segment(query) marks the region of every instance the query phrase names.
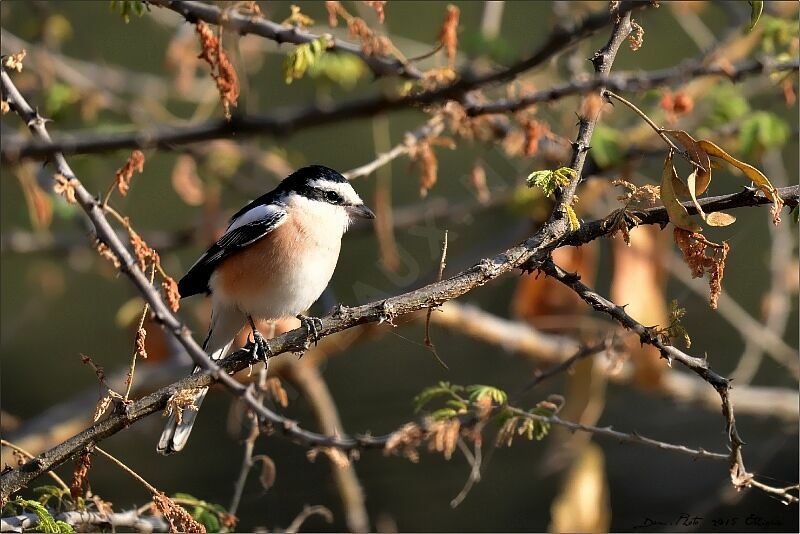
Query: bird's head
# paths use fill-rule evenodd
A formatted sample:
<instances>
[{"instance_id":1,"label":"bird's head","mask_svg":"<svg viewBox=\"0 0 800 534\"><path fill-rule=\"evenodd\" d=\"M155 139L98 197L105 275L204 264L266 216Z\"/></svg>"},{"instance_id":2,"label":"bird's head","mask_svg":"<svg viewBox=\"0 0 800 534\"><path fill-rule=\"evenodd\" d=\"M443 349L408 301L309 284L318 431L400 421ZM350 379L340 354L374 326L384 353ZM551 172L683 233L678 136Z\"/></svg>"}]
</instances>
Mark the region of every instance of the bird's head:
<instances>
[{"instance_id":1,"label":"bird's head","mask_svg":"<svg viewBox=\"0 0 800 534\"><path fill-rule=\"evenodd\" d=\"M281 193L291 196L296 195L295 202L299 202L309 209L317 209L345 216L348 224L350 218L361 218L372 219L376 216L365 204L347 180L338 172L330 168L320 165L311 165L297 170L282 181L278 188Z\"/></svg>"}]
</instances>

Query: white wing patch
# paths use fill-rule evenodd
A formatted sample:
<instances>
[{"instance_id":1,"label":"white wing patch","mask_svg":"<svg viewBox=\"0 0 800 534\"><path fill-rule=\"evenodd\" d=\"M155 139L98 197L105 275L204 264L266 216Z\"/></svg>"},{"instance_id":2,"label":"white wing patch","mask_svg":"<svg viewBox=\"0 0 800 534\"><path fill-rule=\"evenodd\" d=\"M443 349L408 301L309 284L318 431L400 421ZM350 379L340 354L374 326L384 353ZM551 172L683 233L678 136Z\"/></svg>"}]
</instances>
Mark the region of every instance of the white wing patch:
<instances>
[{"instance_id":1,"label":"white wing patch","mask_svg":"<svg viewBox=\"0 0 800 534\"><path fill-rule=\"evenodd\" d=\"M281 216L285 209L275 205L270 205L260 204L249 210L238 217L231 222L226 231L226 234L247 224L259 221L266 221Z\"/></svg>"}]
</instances>

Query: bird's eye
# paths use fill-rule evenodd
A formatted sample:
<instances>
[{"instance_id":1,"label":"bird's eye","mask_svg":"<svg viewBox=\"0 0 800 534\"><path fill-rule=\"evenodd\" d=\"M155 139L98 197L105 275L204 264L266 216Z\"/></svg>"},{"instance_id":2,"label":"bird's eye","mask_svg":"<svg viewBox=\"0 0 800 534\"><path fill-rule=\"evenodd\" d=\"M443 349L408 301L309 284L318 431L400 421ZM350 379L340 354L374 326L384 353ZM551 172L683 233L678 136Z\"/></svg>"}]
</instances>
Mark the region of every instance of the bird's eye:
<instances>
[{"instance_id":1,"label":"bird's eye","mask_svg":"<svg viewBox=\"0 0 800 534\"><path fill-rule=\"evenodd\" d=\"M326 200L332 203L335 203L339 201L339 197L338 197L337 193L336 193L332 191L327 191L326 190L325 195Z\"/></svg>"}]
</instances>

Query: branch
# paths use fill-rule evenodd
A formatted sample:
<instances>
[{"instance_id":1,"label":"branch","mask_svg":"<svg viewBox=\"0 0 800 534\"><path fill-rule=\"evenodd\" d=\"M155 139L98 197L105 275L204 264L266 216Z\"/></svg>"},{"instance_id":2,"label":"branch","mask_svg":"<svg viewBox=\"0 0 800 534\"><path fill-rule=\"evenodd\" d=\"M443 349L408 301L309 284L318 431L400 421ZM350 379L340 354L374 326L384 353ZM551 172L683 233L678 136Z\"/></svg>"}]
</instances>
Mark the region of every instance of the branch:
<instances>
[{"instance_id":1,"label":"branch","mask_svg":"<svg viewBox=\"0 0 800 534\"><path fill-rule=\"evenodd\" d=\"M628 92L637 92L668 85L675 85L704 76L723 76L735 82L746 77L800 69L800 60L777 61L769 56L754 60L744 61L732 66L724 66L717 64L708 65L696 60L670 68L647 72L622 72L609 76L600 76L566 83L522 97L466 106L467 115L474 116L487 114L512 113L525 109L539 103L550 102L575 94L584 94L601 87L611 91Z\"/></svg>"},{"instance_id":2,"label":"branch","mask_svg":"<svg viewBox=\"0 0 800 534\"><path fill-rule=\"evenodd\" d=\"M147 0L150 4L169 9L177 13L193 24L200 20L229 29L240 35L254 34L279 43L305 44L321 37L293 26L285 26L267 19L262 16L238 11L234 9L221 9L213 5L195 1L173 0ZM375 56L364 53L358 44L331 37L329 49L357 56L370 68L376 77L391 75L411 79L421 79L422 73L412 65L392 58Z\"/></svg>"},{"instance_id":3,"label":"branch","mask_svg":"<svg viewBox=\"0 0 800 534\"><path fill-rule=\"evenodd\" d=\"M767 205L772 203L761 191L754 188L746 188L739 192L731 194L699 199L699 203L705 213L709 213L744 207ZM609 233L611 224L605 219L599 219L583 223L579 229L568 234L561 245L569 245L578 246L589 242ZM662 206L650 208L636 212L637 217L641 218L639 225L648 224L660 224L663 228L669 221L666 209ZM793 208L797 206L800 198L800 186L795 185L776 189L787 206ZM683 205L691 215L697 214L697 207L691 202L684 202ZM631 224L628 228L634 228Z\"/></svg>"},{"instance_id":4,"label":"branch","mask_svg":"<svg viewBox=\"0 0 800 534\"><path fill-rule=\"evenodd\" d=\"M540 265L541 270L569 287L588 304L596 310L607 314L625 327L638 335L642 343L647 343L657 348L670 365L673 360L678 361L696 374L716 390L720 398L730 444L730 453L728 457L732 482L735 488L740 489L751 486L753 475L747 472L743 461L742 448L744 444L738 433L732 404L729 397L730 381L713 371L710 367L707 360L691 356L672 346L664 344L656 334L654 328L644 326L627 314L623 307L617 305L603 297L581 282L577 274L566 272L551 261L547 260ZM797 498L790 495L791 499L797 502ZM762 489L764 485L759 482L758 486Z\"/></svg>"},{"instance_id":5,"label":"branch","mask_svg":"<svg viewBox=\"0 0 800 534\"><path fill-rule=\"evenodd\" d=\"M128 148L156 148L170 150L175 145L234 136L238 138L257 134L283 137L303 128L320 126L357 118L364 118L387 112L410 107L427 105L451 99L460 99L468 92L484 86L511 79L523 72L545 63L552 57L608 24L611 16L604 10L573 27L558 27L537 51L529 57L507 68L481 75L466 71L453 83L440 88L402 96L392 95L379 95L332 106L316 104L308 107L281 110L270 116L233 116L230 121L221 118L186 127L163 126L122 133L105 132L101 134L64 133L50 143L40 141L26 142L4 141L0 155L0 162L13 163L26 158L46 158L57 152L67 155L95 153ZM620 13L650 6L649 2L622 2ZM212 6L197 3L210 10L219 10ZM157 0L166 4L168 0ZM296 32L289 29L283 31Z\"/></svg>"},{"instance_id":6,"label":"branch","mask_svg":"<svg viewBox=\"0 0 800 534\"><path fill-rule=\"evenodd\" d=\"M648 438L635 432L626 433L613 430L611 426L601 427L566 421L556 416L546 416L535 414L516 408L510 408L511 412L518 416L564 427L572 431L581 431L609 438L621 442L638 444L657 448L663 450L680 453L700 459L727 460L729 455L704 450L703 448L694 449L683 445L678 445Z\"/></svg>"},{"instance_id":7,"label":"branch","mask_svg":"<svg viewBox=\"0 0 800 534\"><path fill-rule=\"evenodd\" d=\"M226 374L251 364L250 357L223 369L212 362L191 336L189 330L173 315L137 265L106 219L98 201L89 194L77 179L61 153L55 152L54 157L57 171L74 184L76 199L96 227L98 236L120 260L122 272L129 276L146 301L151 305L155 317L163 327L175 337L204 372L181 381L181 388L210 385L214 380L220 381L232 392L243 399L261 419L280 429L293 440L318 446L333 446L346 450L364 447L381 447L383 442L371 436L343 438L322 435L302 429L293 421L263 406L248 389ZM353 308L340 307L331 314L321 319L317 337L329 335L356 325L371 322L391 322L393 318L423 309L438 306L523 265L536 254L547 254L557 246L567 231L567 223L560 210L556 209L540 231L524 242L483 261L452 277L399 296ZM59 465L86 446L119 431L144 416L163 408L176 390L151 395L117 413L30 461L20 468L3 474L0 495L5 498L41 474ZM1 80L4 95L13 109L24 119L35 136L46 144L51 142L42 119L23 98L3 67ZM607 74L619 46L630 31L630 11L616 21L608 45L595 56L595 65L599 72ZM578 173L562 197L562 202L569 203L576 188L595 120L584 120L575 147L572 167ZM269 351L275 356L284 352L304 352L308 339L308 331L297 329L272 340Z\"/></svg>"},{"instance_id":8,"label":"branch","mask_svg":"<svg viewBox=\"0 0 800 534\"><path fill-rule=\"evenodd\" d=\"M130 528L140 532L169 532L170 528L166 520L161 517L151 516L141 516L135 509L125 512L107 513L86 510L82 511L72 511L53 514L54 519L65 522L73 526L84 525L92 525L97 526L99 531L101 527L109 525L114 528ZM39 523L39 517L32 512L10 517L3 517L0 521L0 532L21 533L25 530L34 529Z\"/></svg>"}]
</instances>

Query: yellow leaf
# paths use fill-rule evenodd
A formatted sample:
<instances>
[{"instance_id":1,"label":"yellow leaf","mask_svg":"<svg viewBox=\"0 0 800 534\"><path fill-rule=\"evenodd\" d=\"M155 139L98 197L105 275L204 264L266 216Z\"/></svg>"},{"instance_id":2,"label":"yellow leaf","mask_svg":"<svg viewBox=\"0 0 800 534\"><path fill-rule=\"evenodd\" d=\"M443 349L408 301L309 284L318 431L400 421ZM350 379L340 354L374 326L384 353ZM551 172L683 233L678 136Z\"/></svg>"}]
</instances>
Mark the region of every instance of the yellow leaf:
<instances>
[{"instance_id":1,"label":"yellow leaf","mask_svg":"<svg viewBox=\"0 0 800 534\"><path fill-rule=\"evenodd\" d=\"M755 183L774 204L773 211L773 221L776 225L780 220L780 211L784 203L776 189L766 176L760 171L754 167L735 158L719 147L712 142L707 140L699 140L698 145L710 156L720 158L742 171L751 181Z\"/></svg>"},{"instance_id":2,"label":"yellow leaf","mask_svg":"<svg viewBox=\"0 0 800 534\"><path fill-rule=\"evenodd\" d=\"M705 220L710 226L721 227L727 226L734 223L736 221L736 217L732 215L722 212L715 212L707 215Z\"/></svg>"},{"instance_id":3,"label":"yellow leaf","mask_svg":"<svg viewBox=\"0 0 800 534\"><path fill-rule=\"evenodd\" d=\"M709 185L711 180L711 168L709 156L694 138L686 132L682 130L664 130L664 132L671 135L683 146L690 158L698 167L695 172L697 173L695 195L700 195L705 192Z\"/></svg>"},{"instance_id":4,"label":"yellow leaf","mask_svg":"<svg viewBox=\"0 0 800 534\"><path fill-rule=\"evenodd\" d=\"M686 209L680 202L676 194L676 190L682 183L676 175L672 162L672 153L671 151L665 160L661 184L661 198L667 211L670 221L676 226L691 232L698 232L703 231L701 227L691 219Z\"/></svg>"},{"instance_id":5,"label":"yellow leaf","mask_svg":"<svg viewBox=\"0 0 800 534\"><path fill-rule=\"evenodd\" d=\"M703 220L706 221L706 215L702 209L696 197L696 193L697 185L696 183L698 174L696 170L691 173L687 179L687 187L690 197L698 212L698 213Z\"/></svg>"}]
</instances>

